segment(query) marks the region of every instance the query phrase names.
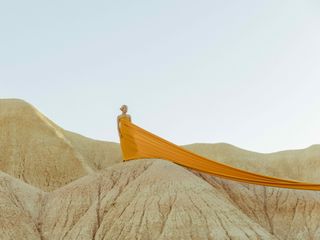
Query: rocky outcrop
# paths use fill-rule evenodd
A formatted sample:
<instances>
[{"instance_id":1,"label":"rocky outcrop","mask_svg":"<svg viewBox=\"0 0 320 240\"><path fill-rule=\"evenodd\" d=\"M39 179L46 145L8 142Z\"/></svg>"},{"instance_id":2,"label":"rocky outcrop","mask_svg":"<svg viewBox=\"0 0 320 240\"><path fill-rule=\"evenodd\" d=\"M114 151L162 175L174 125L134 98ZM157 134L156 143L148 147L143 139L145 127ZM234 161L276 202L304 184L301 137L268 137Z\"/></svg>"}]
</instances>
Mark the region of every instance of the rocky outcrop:
<instances>
[{"instance_id":1,"label":"rocky outcrop","mask_svg":"<svg viewBox=\"0 0 320 240\"><path fill-rule=\"evenodd\" d=\"M41 227L38 225L39 209L39 205L41 205L41 200L44 195L42 191L24 183L0 171L0 239L6 240L17 239L38 240L42 239L37 228Z\"/></svg>"},{"instance_id":2,"label":"rocky outcrop","mask_svg":"<svg viewBox=\"0 0 320 240\"><path fill-rule=\"evenodd\" d=\"M8 220L0 223L0 231L4 239L11 239L11 234L6 231L10 228L17 237L26 232L31 239L167 239L227 239L231 238L246 239L277 239L271 234L236 207L212 186L184 168L163 160L143 160L120 164L97 173L88 175L57 190L47 193L33 189L24 189L28 193L16 194L18 185L25 185L12 180L8 187L8 177L1 180L2 191L7 194L0 199L0 205L13 206L5 208L14 220L17 216L13 213L17 212L20 221L16 224ZM8 215L4 214L2 218L6 219Z\"/></svg>"},{"instance_id":3,"label":"rocky outcrop","mask_svg":"<svg viewBox=\"0 0 320 240\"><path fill-rule=\"evenodd\" d=\"M88 165L93 171L97 171L105 168L117 163L122 162L122 155L120 151L120 147L118 143L94 140L69 131L64 131L64 135L70 142L73 147L83 158Z\"/></svg>"},{"instance_id":4,"label":"rocky outcrop","mask_svg":"<svg viewBox=\"0 0 320 240\"><path fill-rule=\"evenodd\" d=\"M167 161L157 159L139 160L122 163L118 144L94 140L64 130L49 120L30 105L20 100L0 100L0 240L23 239L47 240L70 239L94 240L111 239L243 239L270 239L303 240L320 239L320 192L293 190L259 186L235 182L187 169ZM303 181L320 181L318 173L320 150L319 144L306 149L268 154L262 154L246 151L227 144L192 144L184 147L205 156L244 169L278 177L295 179Z\"/></svg>"},{"instance_id":5,"label":"rocky outcrop","mask_svg":"<svg viewBox=\"0 0 320 240\"><path fill-rule=\"evenodd\" d=\"M258 224L252 220L230 202L225 200L224 196L209 184L185 169L170 162L159 160L142 160L117 165L104 170L98 174L85 177L51 193L45 208L41 214L44 222L42 231L45 239L76 239L225 239L239 237L243 239L273 239L272 235Z\"/></svg>"},{"instance_id":6,"label":"rocky outcrop","mask_svg":"<svg viewBox=\"0 0 320 240\"><path fill-rule=\"evenodd\" d=\"M9 99L11 100L0 100L0 166L0 170L39 188L47 191L51 191L98 169L109 166L121 160L119 148L117 144L92 140L63 130L39 112L31 105L23 101Z\"/></svg>"},{"instance_id":7,"label":"rocky outcrop","mask_svg":"<svg viewBox=\"0 0 320 240\"><path fill-rule=\"evenodd\" d=\"M320 239L320 229L319 225L320 219L320 193L315 191L309 191L286 189L260 186L248 184L244 184L221 179L202 173L194 173L210 184L221 193L251 219L272 234L280 239L284 239L289 240L294 239L298 240L307 239Z\"/></svg>"}]
</instances>

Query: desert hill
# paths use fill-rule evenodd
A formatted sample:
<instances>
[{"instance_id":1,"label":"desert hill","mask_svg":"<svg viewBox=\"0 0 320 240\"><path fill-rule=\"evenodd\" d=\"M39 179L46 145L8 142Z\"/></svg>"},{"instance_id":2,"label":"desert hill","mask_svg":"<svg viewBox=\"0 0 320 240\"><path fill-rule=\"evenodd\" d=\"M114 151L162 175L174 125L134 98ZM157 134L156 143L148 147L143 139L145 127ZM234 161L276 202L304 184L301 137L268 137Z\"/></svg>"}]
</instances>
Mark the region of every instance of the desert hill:
<instances>
[{"instance_id":1,"label":"desert hill","mask_svg":"<svg viewBox=\"0 0 320 240\"><path fill-rule=\"evenodd\" d=\"M142 160L126 163L125 167L121 164L110 167L98 173L90 174L50 193L46 193L28 189L21 201L16 199L17 186L24 185L16 180L11 183L13 189L0 189L9 192L13 197L1 198L1 205L4 203L13 208L5 208L8 212L19 211L16 215L23 216L18 224L13 221L0 226L4 239L9 239L11 235L18 236L16 229L20 224L26 226L18 231L27 233L30 239L149 239L213 239L217 238L224 239L240 237L244 239L248 237L255 239L276 239L266 230L247 216L229 201L225 201L224 196L209 184L187 170L170 162L159 160ZM24 207L26 198L30 198L29 208ZM21 205L16 206L16 202L22 201ZM7 230L13 228L9 234Z\"/></svg>"},{"instance_id":2,"label":"desert hill","mask_svg":"<svg viewBox=\"0 0 320 240\"><path fill-rule=\"evenodd\" d=\"M0 239L37 239L41 240L70 239L216 239L282 239L291 240L320 239L320 193L315 191L293 190L259 186L234 182L184 168L168 161L156 159L143 159L122 163L120 149L117 143L93 140L65 130L53 123L29 104L20 100L10 99L0 101ZM241 168L274 176L309 181L319 181L319 165L320 148L318 144L305 149L266 154L251 152L226 144L192 144L185 147L204 156Z\"/></svg>"},{"instance_id":3,"label":"desert hill","mask_svg":"<svg viewBox=\"0 0 320 240\"><path fill-rule=\"evenodd\" d=\"M0 170L46 191L51 191L89 173L100 170L122 161L119 144L117 143L94 140L63 129L47 118L31 105L19 99L5 99L0 101L0 125L1 129L0 136L1 149L0 154ZM320 182L320 176L317 168L320 164L320 145L314 145L306 149L285 151L267 154L263 154L244 150L228 144L220 143L218 144L191 144L184 147L203 156L247 170L273 176L311 182Z\"/></svg>"},{"instance_id":4,"label":"desert hill","mask_svg":"<svg viewBox=\"0 0 320 240\"><path fill-rule=\"evenodd\" d=\"M37 228L38 219L39 211L38 204L44 194L42 191L8 175L0 171L0 239L21 239L34 240L41 239L40 235Z\"/></svg>"},{"instance_id":5,"label":"desert hill","mask_svg":"<svg viewBox=\"0 0 320 240\"><path fill-rule=\"evenodd\" d=\"M221 179L204 174L195 173L167 161L150 159L117 164L96 173L92 173L51 192L47 193L30 186L5 174L1 174L0 183L2 196L0 201L2 217L6 220L1 222L0 227L1 239L8 239L12 236L30 235L29 239L87 239L243 239L318 239L320 233L318 224L320 219L320 197L318 192L281 189L244 184Z\"/></svg>"},{"instance_id":6,"label":"desert hill","mask_svg":"<svg viewBox=\"0 0 320 240\"><path fill-rule=\"evenodd\" d=\"M94 171L121 161L121 157L120 150L117 144L93 140L64 130L48 119L29 104L21 100L15 99L0 100L0 142L1 146L0 157L0 170L35 186L47 191L53 190Z\"/></svg>"}]
</instances>

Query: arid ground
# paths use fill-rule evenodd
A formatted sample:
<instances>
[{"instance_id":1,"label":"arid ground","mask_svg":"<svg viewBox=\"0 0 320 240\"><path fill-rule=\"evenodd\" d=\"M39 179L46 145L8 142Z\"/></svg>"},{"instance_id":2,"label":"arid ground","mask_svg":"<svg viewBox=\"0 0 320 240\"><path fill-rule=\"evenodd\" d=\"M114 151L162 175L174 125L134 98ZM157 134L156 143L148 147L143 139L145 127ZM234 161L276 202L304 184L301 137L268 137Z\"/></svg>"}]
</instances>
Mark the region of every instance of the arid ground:
<instances>
[{"instance_id":1,"label":"arid ground","mask_svg":"<svg viewBox=\"0 0 320 240\"><path fill-rule=\"evenodd\" d=\"M0 240L45 240L134 239L263 239L267 240L276 239L297 240L320 239L320 193L315 191L292 190L252 185L234 182L194 171L164 160L156 159L145 159L123 162L118 143L93 140L61 128L47 118L31 105L21 100L13 99L0 100ZM320 182L320 145L313 145L306 149L285 151L268 154L263 154L247 151L228 144L192 144L184 147L206 157L244 169L273 176L311 182Z\"/></svg>"}]
</instances>

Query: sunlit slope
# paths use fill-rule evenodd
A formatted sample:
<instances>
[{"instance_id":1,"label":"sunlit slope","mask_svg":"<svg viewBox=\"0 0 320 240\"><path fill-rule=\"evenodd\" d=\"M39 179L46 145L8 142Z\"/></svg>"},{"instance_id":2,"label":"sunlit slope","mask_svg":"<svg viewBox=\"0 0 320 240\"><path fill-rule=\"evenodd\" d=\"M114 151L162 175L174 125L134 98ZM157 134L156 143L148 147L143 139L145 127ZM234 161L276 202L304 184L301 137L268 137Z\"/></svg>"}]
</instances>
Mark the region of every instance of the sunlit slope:
<instances>
[{"instance_id":1,"label":"sunlit slope","mask_svg":"<svg viewBox=\"0 0 320 240\"><path fill-rule=\"evenodd\" d=\"M227 239L231 238L238 239L275 239L270 233L247 216L230 201L226 200L222 194L205 181L183 168L167 161L157 160L141 160L116 165L108 168L97 174L89 175L51 193L46 204L41 217L42 226L41 230L45 239L77 239L78 235L83 237L79 239Z\"/></svg>"},{"instance_id":2,"label":"sunlit slope","mask_svg":"<svg viewBox=\"0 0 320 240\"><path fill-rule=\"evenodd\" d=\"M54 191L46 193L22 182L6 174L0 172L0 235L2 240L19 239L22 235L26 239L116 239L236 239L242 240L253 239L286 239L299 240L318 239L320 235L320 229L318 225L320 213L320 196L318 192L273 188L239 183L188 170L167 161L152 159L117 164L96 173L92 173Z\"/></svg>"},{"instance_id":3,"label":"sunlit slope","mask_svg":"<svg viewBox=\"0 0 320 240\"><path fill-rule=\"evenodd\" d=\"M88 165L94 170L97 171L117 163L122 162L122 156L119 144L117 143L104 141L94 140L72 132L68 131L64 131L65 136L71 143L75 150L79 152L83 157Z\"/></svg>"},{"instance_id":4,"label":"sunlit slope","mask_svg":"<svg viewBox=\"0 0 320 240\"><path fill-rule=\"evenodd\" d=\"M98 169L111 165L120 160L120 153L119 149L115 143L111 143L92 140L70 132L66 132L44 116L31 105L21 100L10 99L0 100L0 142L1 146L0 157L0 170L44 190L49 191L62 186L78 178Z\"/></svg>"}]
</instances>

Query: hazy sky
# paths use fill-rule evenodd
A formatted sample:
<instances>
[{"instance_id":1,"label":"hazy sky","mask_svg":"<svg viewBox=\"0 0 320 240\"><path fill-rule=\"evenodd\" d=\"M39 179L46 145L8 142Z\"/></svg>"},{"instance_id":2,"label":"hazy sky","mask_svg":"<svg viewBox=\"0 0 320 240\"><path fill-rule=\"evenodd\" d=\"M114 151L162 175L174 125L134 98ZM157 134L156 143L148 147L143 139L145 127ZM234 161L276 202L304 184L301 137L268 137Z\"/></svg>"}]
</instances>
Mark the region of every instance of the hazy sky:
<instances>
[{"instance_id":1,"label":"hazy sky","mask_svg":"<svg viewBox=\"0 0 320 240\"><path fill-rule=\"evenodd\" d=\"M83 1L79 0L59 1L10 0L0 2L0 98L20 98L29 102L61 127L93 138L114 141L118 141L115 121L121 104L128 104L134 123L178 144L201 142L226 142L252 151L268 152L292 148L303 148L320 142L320 1L243 0L225 1L178 1L172 0L150 1Z\"/></svg>"}]
</instances>

